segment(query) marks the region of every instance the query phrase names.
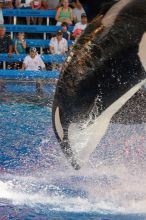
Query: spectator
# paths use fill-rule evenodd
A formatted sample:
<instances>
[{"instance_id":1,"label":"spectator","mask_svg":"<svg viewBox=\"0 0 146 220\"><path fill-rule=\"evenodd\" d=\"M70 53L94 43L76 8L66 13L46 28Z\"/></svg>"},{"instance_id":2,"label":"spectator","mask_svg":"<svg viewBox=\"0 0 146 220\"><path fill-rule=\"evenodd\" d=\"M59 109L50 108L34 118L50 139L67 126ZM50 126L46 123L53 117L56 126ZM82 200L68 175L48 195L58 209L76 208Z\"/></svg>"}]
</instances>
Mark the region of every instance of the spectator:
<instances>
[{"instance_id":1,"label":"spectator","mask_svg":"<svg viewBox=\"0 0 146 220\"><path fill-rule=\"evenodd\" d=\"M12 52L13 46L13 44L11 39L9 35L6 35L6 31L5 27L1 25L0 28L0 53L9 53L7 54L11 55L13 51Z\"/></svg>"},{"instance_id":2,"label":"spectator","mask_svg":"<svg viewBox=\"0 0 146 220\"><path fill-rule=\"evenodd\" d=\"M56 9L59 5L59 0L48 0L48 8L52 9Z\"/></svg>"},{"instance_id":3,"label":"spectator","mask_svg":"<svg viewBox=\"0 0 146 220\"><path fill-rule=\"evenodd\" d=\"M31 1L33 0L16 0L16 4L15 2L16 8L23 9L31 9ZM30 17L26 17L27 25L30 25Z\"/></svg>"},{"instance_id":4,"label":"spectator","mask_svg":"<svg viewBox=\"0 0 146 220\"><path fill-rule=\"evenodd\" d=\"M64 22L65 22L69 25L71 25L73 21L73 14L72 10L69 6L69 4L68 0L63 0L62 4L64 5L60 7L59 7L57 11L55 19L56 19L57 23L56 25L61 25L63 21Z\"/></svg>"},{"instance_id":5,"label":"spectator","mask_svg":"<svg viewBox=\"0 0 146 220\"><path fill-rule=\"evenodd\" d=\"M68 50L68 43L66 39L62 37L64 36L63 35L62 31L58 31L56 37L54 37L50 40L50 44L49 47L50 45L50 50L51 54L65 54Z\"/></svg>"},{"instance_id":6,"label":"spectator","mask_svg":"<svg viewBox=\"0 0 146 220\"><path fill-rule=\"evenodd\" d=\"M73 32L73 36L75 40L75 41L80 37L83 31L84 30L78 29L77 29Z\"/></svg>"},{"instance_id":7,"label":"spectator","mask_svg":"<svg viewBox=\"0 0 146 220\"><path fill-rule=\"evenodd\" d=\"M33 10L41 10L42 2L41 0L32 0L31 5ZM35 26L37 22L37 18L36 17L32 17L32 21L34 25L35 23ZM42 18L38 18L38 23L40 26L42 22Z\"/></svg>"},{"instance_id":8,"label":"spectator","mask_svg":"<svg viewBox=\"0 0 146 220\"><path fill-rule=\"evenodd\" d=\"M8 55L12 55L13 49L13 44L11 39L9 35L6 35L6 31L5 27L1 25L0 28L0 54L3 53L8 53ZM3 68L3 66L1 62L0 64L0 68ZM10 68L11 68L11 65L8 64L7 67Z\"/></svg>"},{"instance_id":9,"label":"spectator","mask_svg":"<svg viewBox=\"0 0 146 220\"><path fill-rule=\"evenodd\" d=\"M80 22L81 22L81 16L84 12L85 14L85 12L79 0L76 0L74 4L75 6L74 10L73 8L74 21L75 23Z\"/></svg>"},{"instance_id":10,"label":"spectator","mask_svg":"<svg viewBox=\"0 0 146 220\"><path fill-rule=\"evenodd\" d=\"M41 6L40 10L48 10L49 9L47 0L41 0ZM41 25L44 19L41 17L39 18L38 19L38 24Z\"/></svg>"},{"instance_id":11,"label":"spectator","mask_svg":"<svg viewBox=\"0 0 146 220\"><path fill-rule=\"evenodd\" d=\"M84 31L87 25L87 21L88 23L87 18L87 17L85 13L84 12L81 16L81 22L76 23L73 30L73 37L77 38L76 37L76 35L80 34L83 30Z\"/></svg>"},{"instance_id":12,"label":"spectator","mask_svg":"<svg viewBox=\"0 0 146 220\"><path fill-rule=\"evenodd\" d=\"M26 45L25 34L20 32L21 33L18 33L16 41L15 39L15 44L14 49L17 55L26 53Z\"/></svg>"},{"instance_id":13,"label":"spectator","mask_svg":"<svg viewBox=\"0 0 146 220\"><path fill-rule=\"evenodd\" d=\"M49 8L47 0L41 0L41 10L48 10Z\"/></svg>"},{"instance_id":14,"label":"spectator","mask_svg":"<svg viewBox=\"0 0 146 220\"><path fill-rule=\"evenodd\" d=\"M12 9L13 8L13 4L12 0L4 0L3 4L3 8L8 9Z\"/></svg>"},{"instance_id":15,"label":"spectator","mask_svg":"<svg viewBox=\"0 0 146 220\"><path fill-rule=\"evenodd\" d=\"M3 8L6 9L13 9L13 4L12 0L4 0ZM9 16L8 19L9 24L12 24L12 21L13 17Z\"/></svg>"},{"instance_id":16,"label":"spectator","mask_svg":"<svg viewBox=\"0 0 146 220\"><path fill-rule=\"evenodd\" d=\"M43 61L39 55L38 54L36 48L30 48L29 55L26 56L23 62L22 69L20 70L32 70L36 71L41 70L45 70L45 68L46 70L45 65Z\"/></svg>"},{"instance_id":17,"label":"spectator","mask_svg":"<svg viewBox=\"0 0 146 220\"><path fill-rule=\"evenodd\" d=\"M2 10L0 7L0 25L4 23L3 15Z\"/></svg>"},{"instance_id":18,"label":"spectator","mask_svg":"<svg viewBox=\"0 0 146 220\"><path fill-rule=\"evenodd\" d=\"M70 7L73 8L74 8L74 0L68 0L69 4ZM64 5L63 4L63 0L58 1L60 2L59 5L60 6Z\"/></svg>"},{"instance_id":19,"label":"spectator","mask_svg":"<svg viewBox=\"0 0 146 220\"><path fill-rule=\"evenodd\" d=\"M67 39L65 40L70 40L70 32L68 30L68 24L65 22L63 22L61 26L62 26L62 30L63 38Z\"/></svg>"}]
</instances>

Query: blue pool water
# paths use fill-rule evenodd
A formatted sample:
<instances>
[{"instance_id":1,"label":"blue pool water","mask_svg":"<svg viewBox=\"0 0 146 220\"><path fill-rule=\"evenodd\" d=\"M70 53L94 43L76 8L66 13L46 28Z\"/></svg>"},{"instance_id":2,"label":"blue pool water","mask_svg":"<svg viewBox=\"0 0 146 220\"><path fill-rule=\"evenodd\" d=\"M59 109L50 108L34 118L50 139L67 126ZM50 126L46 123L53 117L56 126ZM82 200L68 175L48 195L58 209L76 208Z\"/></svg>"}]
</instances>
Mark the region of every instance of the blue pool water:
<instances>
[{"instance_id":1,"label":"blue pool water","mask_svg":"<svg viewBox=\"0 0 146 220\"><path fill-rule=\"evenodd\" d=\"M132 125L125 125L111 124L104 139L91 156L88 165L79 171L74 171L67 162L60 149L52 129L51 120L51 105L37 105L36 103L16 102L7 102L0 103L0 200L0 220L10 219L27 220L35 219L42 220L46 219L57 220L87 220L91 219L96 220L142 220L146 219L146 182L145 157L146 135L145 124L130 126ZM135 151L134 143L138 146L139 152ZM126 154L127 148L133 153L129 155Z\"/></svg>"}]
</instances>

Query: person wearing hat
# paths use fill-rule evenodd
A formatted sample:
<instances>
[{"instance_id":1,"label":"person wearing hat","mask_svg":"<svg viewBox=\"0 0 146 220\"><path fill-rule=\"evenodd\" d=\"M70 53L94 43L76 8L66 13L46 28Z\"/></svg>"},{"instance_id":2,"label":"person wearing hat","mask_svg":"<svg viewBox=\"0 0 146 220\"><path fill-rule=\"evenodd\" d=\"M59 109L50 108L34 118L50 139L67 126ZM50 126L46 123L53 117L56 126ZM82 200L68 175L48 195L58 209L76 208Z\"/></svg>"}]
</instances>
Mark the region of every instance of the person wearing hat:
<instances>
[{"instance_id":1,"label":"person wearing hat","mask_svg":"<svg viewBox=\"0 0 146 220\"><path fill-rule=\"evenodd\" d=\"M50 50L51 54L65 54L68 50L68 43L66 39L62 37L64 36L63 35L62 31L58 31L56 35L56 37L51 38L49 48L50 46Z\"/></svg>"},{"instance_id":2,"label":"person wearing hat","mask_svg":"<svg viewBox=\"0 0 146 220\"><path fill-rule=\"evenodd\" d=\"M83 32L87 26L88 20L87 22L87 17L85 13L84 12L81 16L81 22L76 23L74 27L73 32L72 34L75 39L78 35L79 33L80 35L82 31Z\"/></svg>"},{"instance_id":3,"label":"person wearing hat","mask_svg":"<svg viewBox=\"0 0 146 220\"><path fill-rule=\"evenodd\" d=\"M22 69L20 70L32 70L34 71L43 70L47 69L45 67L45 65L42 59L38 54L36 48L32 47L31 49L30 47L29 53L30 54L26 56L23 62Z\"/></svg>"}]
</instances>

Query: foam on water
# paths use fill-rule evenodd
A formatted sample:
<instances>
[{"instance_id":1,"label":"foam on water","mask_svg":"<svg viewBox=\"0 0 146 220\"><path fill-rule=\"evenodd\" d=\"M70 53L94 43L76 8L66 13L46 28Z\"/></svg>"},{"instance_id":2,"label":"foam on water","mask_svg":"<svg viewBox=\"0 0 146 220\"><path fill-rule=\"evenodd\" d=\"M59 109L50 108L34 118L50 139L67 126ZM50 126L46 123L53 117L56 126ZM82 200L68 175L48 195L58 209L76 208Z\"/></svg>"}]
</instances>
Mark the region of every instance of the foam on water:
<instances>
[{"instance_id":1,"label":"foam on water","mask_svg":"<svg viewBox=\"0 0 146 220\"><path fill-rule=\"evenodd\" d=\"M121 213L125 214L130 213L145 213L146 201L146 190L145 192L146 184L145 180L146 178L146 172L142 164L131 161L126 162L127 158L125 158L125 162L118 156L117 151L114 154L114 145L111 159L107 159L105 155L103 160L103 155L96 157L99 151L99 148L103 150L104 144L101 143L101 146L98 146L97 150L91 157L88 166L77 172L73 170L65 163L60 169L57 163L56 167L42 169L35 171L33 169L31 175L19 176L12 174L4 174L1 176L0 187L1 188L0 195L1 200L6 199L16 205L26 205L33 206L41 204L47 205L49 210L77 212L89 212L112 213ZM46 144L47 140L43 140L41 148ZM49 150L44 149L49 158ZM47 164L47 160L44 158L42 162ZM50 157L54 157L50 153ZM101 160L97 160L100 156ZM112 126L111 133L114 126ZM48 139L49 143L50 139Z\"/></svg>"}]
</instances>

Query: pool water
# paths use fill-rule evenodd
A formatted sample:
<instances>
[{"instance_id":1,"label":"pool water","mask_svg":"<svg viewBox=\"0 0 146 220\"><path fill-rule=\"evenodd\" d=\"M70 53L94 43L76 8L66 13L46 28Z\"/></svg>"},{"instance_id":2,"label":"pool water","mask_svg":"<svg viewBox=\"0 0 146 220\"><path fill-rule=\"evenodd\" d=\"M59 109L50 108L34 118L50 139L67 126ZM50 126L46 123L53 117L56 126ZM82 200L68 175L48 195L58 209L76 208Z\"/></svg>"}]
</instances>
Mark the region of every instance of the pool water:
<instances>
[{"instance_id":1,"label":"pool water","mask_svg":"<svg viewBox=\"0 0 146 220\"><path fill-rule=\"evenodd\" d=\"M92 155L88 164L84 168L79 171L74 171L65 158L58 144L52 129L51 118L51 105L29 102L18 102L14 101L10 102L6 100L0 103L0 194L0 219L16 219L27 220L36 219L41 220L45 219L58 220L87 220L91 219L98 220L142 220L146 219L146 172L145 167L146 163L145 159L146 133L145 124L133 125L111 124L105 137ZM138 145L139 151L135 150Z\"/></svg>"}]
</instances>

